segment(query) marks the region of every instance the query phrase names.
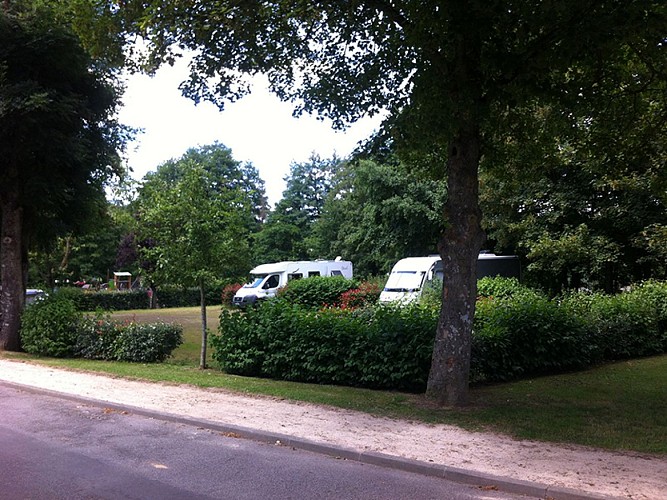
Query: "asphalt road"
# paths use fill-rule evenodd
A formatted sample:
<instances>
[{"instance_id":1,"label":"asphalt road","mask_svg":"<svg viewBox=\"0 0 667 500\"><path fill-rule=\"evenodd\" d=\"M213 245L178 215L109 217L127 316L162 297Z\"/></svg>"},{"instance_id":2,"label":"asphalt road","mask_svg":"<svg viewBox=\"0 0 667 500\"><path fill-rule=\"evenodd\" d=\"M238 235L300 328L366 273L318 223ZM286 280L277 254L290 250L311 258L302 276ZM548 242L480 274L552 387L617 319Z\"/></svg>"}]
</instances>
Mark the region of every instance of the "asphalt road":
<instances>
[{"instance_id":1,"label":"asphalt road","mask_svg":"<svg viewBox=\"0 0 667 500\"><path fill-rule=\"evenodd\" d=\"M23 391L0 384L0 499L9 499L241 499L501 499L526 498L450 482L440 479L325 456L279 445L269 445L225 435L197 427L139 416L120 411L78 403L49 395Z\"/></svg>"}]
</instances>

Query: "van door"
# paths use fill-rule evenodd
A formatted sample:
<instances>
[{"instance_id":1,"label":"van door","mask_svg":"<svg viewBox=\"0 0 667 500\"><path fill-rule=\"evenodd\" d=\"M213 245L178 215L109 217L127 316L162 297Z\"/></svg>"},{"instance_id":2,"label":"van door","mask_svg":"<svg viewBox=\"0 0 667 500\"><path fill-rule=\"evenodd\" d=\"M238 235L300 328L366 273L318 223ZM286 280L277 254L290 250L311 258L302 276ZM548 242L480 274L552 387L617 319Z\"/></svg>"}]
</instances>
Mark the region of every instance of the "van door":
<instances>
[{"instance_id":1,"label":"van door","mask_svg":"<svg viewBox=\"0 0 667 500\"><path fill-rule=\"evenodd\" d=\"M262 289L266 291L267 296L272 297L276 295L278 288L280 284L280 274L273 274L269 275L262 286Z\"/></svg>"}]
</instances>

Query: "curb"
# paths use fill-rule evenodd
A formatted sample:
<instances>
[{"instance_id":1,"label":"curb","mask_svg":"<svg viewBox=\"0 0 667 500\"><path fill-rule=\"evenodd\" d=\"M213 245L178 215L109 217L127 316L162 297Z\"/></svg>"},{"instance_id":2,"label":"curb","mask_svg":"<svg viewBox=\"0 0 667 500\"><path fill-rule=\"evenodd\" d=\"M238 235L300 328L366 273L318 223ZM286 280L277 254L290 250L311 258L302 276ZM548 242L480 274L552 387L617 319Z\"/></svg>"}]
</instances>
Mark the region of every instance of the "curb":
<instances>
[{"instance_id":1,"label":"curb","mask_svg":"<svg viewBox=\"0 0 667 500\"><path fill-rule=\"evenodd\" d=\"M101 400L79 396L17 383L0 380L0 384L22 391L50 396L74 402L130 413L149 418L201 428L217 432L233 437L252 440L258 442L289 447L341 459L433 477L438 477L450 481L488 489L552 500L612 500L611 498L568 488L557 487L516 479L502 477L474 471L398 457L376 452L364 452L338 446L326 444L282 434L256 430L251 428L198 419Z\"/></svg>"}]
</instances>

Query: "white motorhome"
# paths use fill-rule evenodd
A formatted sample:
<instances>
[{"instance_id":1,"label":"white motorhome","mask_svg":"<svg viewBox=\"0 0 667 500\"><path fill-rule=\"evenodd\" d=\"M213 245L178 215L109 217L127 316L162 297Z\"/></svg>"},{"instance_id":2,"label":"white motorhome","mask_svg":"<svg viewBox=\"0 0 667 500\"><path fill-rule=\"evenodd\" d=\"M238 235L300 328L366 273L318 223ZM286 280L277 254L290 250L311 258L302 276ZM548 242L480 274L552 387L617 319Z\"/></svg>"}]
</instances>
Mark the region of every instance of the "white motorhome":
<instances>
[{"instance_id":1,"label":"white motorhome","mask_svg":"<svg viewBox=\"0 0 667 500\"><path fill-rule=\"evenodd\" d=\"M291 280L307 278L315 276L341 276L349 279L353 278L353 266L351 262L336 258L336 260L294 261L286 261L260 265L250 271L252 281L238 290L233 299L233 304L242 307L251 305L258 301L275 296L280 288L285 287Z\"/></svg>"},{"instance_id":2,"label":"white motorhome","mask_svg":"<svg viewBox=\"0 0 667 500\"><path fill-rule=\"evenodd\" d=\"M443 268L441 259L438 254L425 257L412 257L399 260L393 267L379 300L384 303L395 302L409 303L416 300L420 297L425 284L435 279L443 280ZM477 262L477 279L487 276L521 277L521 269L518 257L514 255L510 256L499 256L492 253L480 253Z\"/></svg>"}]
</instances>

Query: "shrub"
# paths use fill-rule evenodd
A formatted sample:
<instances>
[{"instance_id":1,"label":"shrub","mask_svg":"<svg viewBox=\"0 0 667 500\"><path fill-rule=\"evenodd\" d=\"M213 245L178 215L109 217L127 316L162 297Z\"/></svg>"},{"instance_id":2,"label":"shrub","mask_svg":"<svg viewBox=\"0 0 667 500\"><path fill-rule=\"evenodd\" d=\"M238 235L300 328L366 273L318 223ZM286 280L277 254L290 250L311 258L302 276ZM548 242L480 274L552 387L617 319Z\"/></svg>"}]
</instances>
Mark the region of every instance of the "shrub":
<instances>
[{"instance_id":1,"label":"shrub","mask_svg":"<svg viewBox=\"0 0 667 500\"><path fill-rule=\"evenodd\" d=\"M163 361L170 356L173 350L182 344L182 326L165 323L131 323L120 328L115 350L115 359L119 361L142 362L146 363Z\"/></svg>"},{"instance_id":2,"label":"shrub","mask_svg":"<svg viewBox=\"0 0 667 500\"><path fill-rule=\"evenodd\" d=\"M528 294L506 299L480 299L477 304L472 344L471 377L472 381L504 381L530 375L555 373L587 366L591 363L594 349L589 344L588 330L580 317L568 313L567 309L539 294Z\"/></svg>"},{"instance_id":3,"label":"shrub","mask_svg":"<svg viewBox=\"0 0 667 500\"><path fill-rule=\"evenodd\" d=\"M219 331L210 337L214 358L223 370L232 373L307 382L339 384L383 389L424 390L428 376L440 304L410 304L402 307L381 305L356 309L319 308L307 307L278 298L243 313L225 311L221 314ZM527 376L549 374L587 367L598 361L666 352L667 343L664 327L667 305L667 285L663 283L647 283L619 296L581 293L553 301L537 291L511 286L478 300L472 340L471 382L505 381Z\"/></svg>"},{"instance_id":4,"label":"shrub","mask_svg":"<svg viewBox=\"0 0 667 500\"><path fill-rule=\"evenodd\" d=\"M606 361L645 356L665 352L667 346L663 322L665 318L663 299L667 298L667 286L656 283L649 283L632 289L627 292L615 295L580 293L573 294L564 299L563 304L573 315L577 315L589 325L591 346L595 348L597 360Z\"/></svg>"},{"instance_id":5,"label":"shrub","mask_svg":"<svg viewBox=\"0 0 667 500\"><path fill-rule=\"evenodd\" d=\"M652 280L643 283L633 289L631 293L636 296L638 300L649 304L656 316L656 322L659 332L662 336L664 343L663 350L667 352L667 282L663 282Z\"/></svg>"},{"instance_id":6,"label":"shrub","mask_svg":"<svg viewBox=\"0 0 667 500\"><path fill-rule=\"evenodd\" d=\"M75 348L75 355L89 359L94 359L150 363L164 361L182 342L182 326L165 323L151 323L147 324L133 323L118 323L98 315L84 320L80 329Z\"/></svg>"},{"instance_id":7,"label":"shrub","mask_svg":"<svg viewBox=\"0 0 667 500\"><path fill-rule=\"evenodd\" d=\"M222 310L218 333L211 335L210 342L214 350L213 357L226 372L240 375L269 377L296 381L390 389L423 390L426 385L437 316L433 311L416 305L403 308L387 306L356 310L328 308L318 310L291 303L279 298L262 304L242 314Z\"/></svg>"},{"instance_id":8,"label":"shrub","mask_svg":"<svg viewBox=\"0 0 667 500\"><path fill-rule=\"evenodd\" d=\"M111 360L115 359L116 340L118 336L120 325L116 322L111 321L109 317L98 314L91 317L85 317L81 322L74 351L75 356L88 359Z\"/></svg>"},{"instance_id":9,"label":"shrub","mask_svg":"<svg viewBox=\"0 0 667 500\"><path fill-rule=\"evenodd\" d=\"M477 281L477 293L479 297L506 298L524 294L533 294L538 293L533 289L521 283L517 278L511 277L483 277Z\"/></svg>"},{"instance_id":10,"label":"shrub","mask_svg":"<svg viewBox=\"0 0 667 500\"><path fill-rule=\"evenodd\" d=\"M234 284L229 284L224 287L221 294L221 303L224 305L232 305L233 301L233 298L236 293L242 286L239 282Z\"/></svg>"},{"instance_id":11,"label":"shrub","mask_svg":"<svg viewBox=\"0 0 667 500\"><path fill-rule=\"evenodd\" d=\"M403 308L386 306L366 309L348 310L332 308L317 309L305 307L279 298L265 303L243 314L226 311L221 312L219 332L210 337L214 358L225 372L243 375L269 377L297 381L412 390L422 390L426 386L437 313L432 310L415 305Z\"/></svg>"},{"instance_id":12,"label":"shrub","mask_svg":"<svg viewBox=\"0 0 667 500\"><path fill-rule=\"evenodd\" d=\"M78 311L74 302L64 294L55 293L42 300L28 306L23 313L21 324L21 340L23 349L30 354L55 357L67 357L73 354L80 321L82 317Z\"/></svg>"},{"instance_id":13,"label":"shrub","mask_svg":"<svg viewBox=\"0 0 667 500\"><path fill-rule=\"evenodd\" d=\"M286 301L293 304L297 304L308 307L321 307L327 305L333 305L339 303L342 294L345 292L358 286L358 281L351 279L347 279L343 277L312 277L308 278L290 281L287 286L279 291L279 296Z\"/></svg>"},{"instance_id":14,"label":"shrub","mask_svg":"<svg viewBox=\"0 0 667 500\"><path fill-rule=\"evenodd\" d=\"M339 300L340 307L344 309L351 309L363 307L376 304L378 301L383 288L379 282L375 281L368 281L361 283L358 288L353 288L342 293Z\"/></svg>"},{"instance_id":15,"label":"shrub","mask_svg":"<svg viewBox=\"0 0 667 500\"><path fill-rule=\"evenodd\" d=\"M541 293L523 284L516 278L502 277L498 276L496 277L483 277L477 281L477 294L479 298L506 298L515 297L521 295L533 295ZM442 298L442 291L443 281L440 279L434 279L427 282L422 292L420 301L431 306L440 306Z\"/></svg>"},{"instance_id":16,"label":"shrub","mask_svg":"<svg viewBox=\"0 0 667 500\"><path fill-rule=\"evenodd\" d=\"M124 324L111 321L109 317L100 313L90 316L84 316L77 308L71 297L76 295L69 291L64 293L58 292L25 308L22 318L21 337L23 349L30 354L55 357L82 357L90 359L125 361L154 362L163 361L182 343L182 326L162 323L140 324L134 323Z\"/></svg>"},{"instance_id":17,"label":"shrub","mask_svg":"<svg viewBox=\"0 0 667 500\"><path fill-rule=\"evenodd\" d=\"M65 296L74 302L80 311L93 311L100 310L111 311L141 309L146 309L150 307L150 302L147 289L90 291L74 287L64 287L59 289L57 293ZM171 286L165 286L157 289L156 294L159 306L164 308L179 307L191 307L200 305L200 293L198 288L187 288ZM223 290L223 286L216 286L206 290L206 300L209 305L221 304L221 299Z\"/></svg>"}]
</instances>

